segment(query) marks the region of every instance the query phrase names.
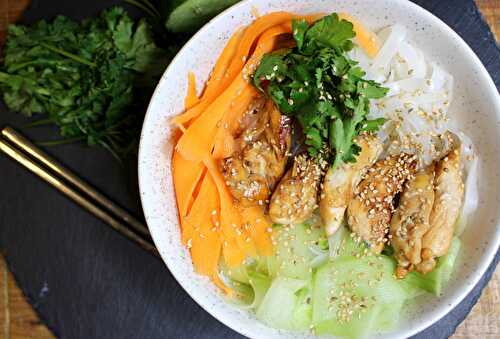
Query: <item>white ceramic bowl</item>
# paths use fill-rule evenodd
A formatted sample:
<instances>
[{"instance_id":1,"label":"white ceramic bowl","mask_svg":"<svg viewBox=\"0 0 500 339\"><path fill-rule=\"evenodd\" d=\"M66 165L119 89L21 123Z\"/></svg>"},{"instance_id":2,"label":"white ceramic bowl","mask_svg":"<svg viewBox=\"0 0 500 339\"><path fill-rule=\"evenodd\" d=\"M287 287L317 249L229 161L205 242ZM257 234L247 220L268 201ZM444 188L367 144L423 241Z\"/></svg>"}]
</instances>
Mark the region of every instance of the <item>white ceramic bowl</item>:
<instances>
[{"instance_id":1,"label":"white ceramic bowl","mask_svg":"<svg viewBox=\"0 0 500 339\"><path fill-rule=\"evenodd\" d=\"M327 0L248 0L239 3L221 14L200 30L185 46L171 63L159 83L149 105L142 132L139 156L139 179L142 202L147 222L157 248L170 271L190 296L210 314L236 331L249 337L274 338L308 337L308 333L294 333L275 330L257 321L250 313L240 310L226 302L209 280L194 273L189 253L181 244L179 227L171 175L172 133L169 118L183 111L183 99L186 92L188 71L193 71L198 81L198 89L205 82L224 44L237 27L249 24L253 19L254 7L260 14L283 10L300 13L325 12L349 12L370 27L375 29L396 23L406 26L410 38L426 55L430 60L434 60L455 77L455 97L450 112L453 117L471 138L479 151L480 161L479 179L480 199L479 207L461 238L463 242L462 248L453 278L442 297L425 296L418 300L394 331L381 335L388 338L408 337L424 329L441 318L462 300L480 279L499 248L500 240L500 194L496 193L500 185L500 100L496 87L481 62L461 38L444 23L427 11L408 1L402 0Z\"/></svg>"}]
</instances>

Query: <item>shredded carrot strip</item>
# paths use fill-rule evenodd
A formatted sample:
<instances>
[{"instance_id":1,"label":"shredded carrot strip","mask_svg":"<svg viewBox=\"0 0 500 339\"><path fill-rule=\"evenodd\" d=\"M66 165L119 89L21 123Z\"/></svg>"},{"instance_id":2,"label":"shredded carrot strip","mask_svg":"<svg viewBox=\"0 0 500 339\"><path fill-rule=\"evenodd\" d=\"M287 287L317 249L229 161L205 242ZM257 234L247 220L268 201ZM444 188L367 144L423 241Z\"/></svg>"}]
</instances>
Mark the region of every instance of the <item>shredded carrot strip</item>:
<instances>
[{"instance_id":1,"label":"shredded carrot strip","mask_svg":"<svg viewBox=\"0 0 500 339\"><path fill-rule=\"evenodd\" d=\"M189 212L189 210L195 199L194 192L197 185L206 169L201 162L195 163L185 160L178 153L174 151L172 162L172 167L174 185L182 233L182 239L184 244L191 235L192 231L184 221Z\"/></svg>"},{"instance_id":2,"label":"shredded carrot strip","mask_svg":"<svg viewBox=\"0 0 500 339\"><path fill-rule=\"evenodd\" d=\"M226 263L230 267L238 266L248 256L256 256L256 250L254 244L247 239L251 240L248 236L246 232L242 227L241 215L236 207L233 203L233 199L218 168L214 159L209 157L204 159L204 163L207 167L215 182L218 189L221 204L220 221L221 230L227 240L234 240L240 251L240 253L235 253L228 245L223 248L224 255L230 254ZM228 252L226 254L226 247Z\"/></svg>"},{"instance_id":3,"label":"shredded carrot strip","mask_svg":"<svg viewBox=\"0 0 500 339\"><path fill-rule=\"evenodd\" d=\"M197 95L196 86L196 80L195 76L193 72L189 72L188 75L188 83L187 94L185 100L185 108L188 109L196 105L199 101L199 99Z\"/></svg>"},{"instance_id":4,"label":"shredded carrot strip","mask_svg":"<svg viewBox=\"0 0 500 339\"><path fill-rule=\"evenodd\" d=\"M208 155L212 150L215 135L217 126L220 122L224 115L230 108L231 102L238 99L238 97L243 91L248 84L244 81L242 77L238 77L225 92L215 100L186 130L179 140L176 146L176 150L186 159L193 161L200 161Z\"/></svg>"},{"instance_id":5,"label":"shredded carrot strip","mask_svg":"<svg viewBox=\"0 0 500 339\"><path fill-rule=\"evenodd\" d=\"M214 149L212 155L216 159L222 159L228 157L233 153L235 144L234 141L233 136L238 124L252 102L258 95L256 90L251 85L247 84L242 92L238 97L238 98L231 103L229 108L225 115L216 128L217 130L214 137Z\"/></svg>"},{"instance_id":6,"label":"shredded carrot strip","mask_svg":"<svg viewBox=\"0 0 500 339\"><path fill-rule=\"evenodd\" d=\"M225 49L219 58L216 64L212 73L211 77L207 83L207 87L203 97L213 99L225 89L229 83L223 79L226 78L227 70L229 66L235 55L238 44L241 40L243 34L243 30L239 28L233 35L230 39Z\"/></svg>"},{"instance_id":7,"label":"shredded carrot strip","mask_svg":"<svg viewBox=\"0 0 500 339\"><path fill-rule=\"evenodd\" d=\"M180 126L187 123L192 119L195 118L205 110L208 106L226 87L222 80L229 64L234 56L237 47L242 35L242 31L238 29L234 35L230 38L216 64L209 80L208 80L206 88L202 95L199 105L190 108L186 107L186 112L173 118L172 122Z\"/></svg>"},{"instance_id":8,"label":"shredded carrot strip","mask_svg":"<svg viewBox=\"0 0 500 339\"><path fill-rule=\"evenodd\" d=\"M189 208L189 203L193 196L192 196L196 186L202 175L204 168L203 164L200 162L192 162L184 159L178 152L174 151L173 158L173 176L178 208L181 215L186 216Z\"/></svg>"},{"instance_id":9,"label":"shredded carrot strip","mask_svg":"<svg viewBox=\"0 0 500 339\"><path fill-rule=\"evenodd\" d=\"M227 73L228 71L229 76L240 73L248 58L251 48L255 43L261 34L267 30L275 26L280 25L292 19L294 15L284 12L274 12L257 18L252 24L247 27L239 44L236 54L229 67Z\"/></svg>"},{"instance_id":10,"label":"shredded carrot strip","mask_svg":"<svg viewBox=\"0 0 500 339\"><path fill-rule=\"evenodd\" d=\"M229 157L235 152L236 146L236 142L231 132L227 129L218 129L215 138L214 149L212 155L214 159L224 159Z\"/></svg>"},{"instance_id":11,"label":"shredded carrot strip","mask_svg":"<svg viewBox=\"0 0 500 339\"><path fill-rule=\"evenodd\" d=\"M248 228L250 235L256 246L258 251L259 255L263 256L267 256L272 255L272 251L273 247L272 244L269 230L272 229L272 223L268 215L265 214L263 208L260 206L253 206L251 207L244 207L240 208L240 211L244 225Z\"/></svg>"},{"instance_id":12,"label":"shredded carrot strip","mask_svg":"<svg viewBox=\"0 0 500 339\"><path fill-rule=\"evenodd\" d=\"M217 230L216 223L212 221L211 215L213 210L217 213L219 203L218 198L217 189L210 175L206 175L203 180L198 197L195 201L191 210L185 222L193 228L194 232L193 236L188 241L188 247L190 247L193 263L196 271L201 274L210 276L216 274L221 251L222 242Z\"/></svg>"}]
</instances>

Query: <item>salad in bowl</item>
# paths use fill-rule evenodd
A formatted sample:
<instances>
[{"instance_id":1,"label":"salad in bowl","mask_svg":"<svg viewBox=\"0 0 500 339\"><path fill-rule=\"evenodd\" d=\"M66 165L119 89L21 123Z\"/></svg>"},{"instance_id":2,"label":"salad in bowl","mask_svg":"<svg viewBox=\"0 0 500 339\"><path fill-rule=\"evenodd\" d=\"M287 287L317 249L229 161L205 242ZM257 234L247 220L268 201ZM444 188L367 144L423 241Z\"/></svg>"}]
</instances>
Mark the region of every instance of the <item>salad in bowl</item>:
<instances>
[{"instance_id":1,"label":"salad in bowl","mask_svg":"<svg viewBox=\"0 0 500 339\"><path fill-rule=\"evenodd\" d=\"M202 64L204 75L185 65L176 79L185 79L185 92L167 93L179 102L167 117L168 133L162 136L168 146L166 171L156 169L151 177L140 181L148 224L172 223L168 243L183 251L181 269L174 269L174 275L191 294L209 294L246 328L259 321L258 329L270 329L268 333L235 328L248 335L258 337L273 335L325 335L353 338L395 333L423 303L439 302L454 278L465 241L461 238L474 223L472 217L480 205L479 165L481 158L473 139L454 115L456 80L453 72L416 44L405 23L395 22L378 28L366 23L356 11L330 10L317 5L316 11L266 10L264 15L252 7L244 25L235 25L222 40L221 47L208 64ZM171 208L169 218L153 217L144 190L160 172L170 184ZM140 158L143 162L148 126L153 102L145 122ZM173 250L164 253L153 228L153 237L171 270ZM183 283L185 271L198 282ZM193 52L194 44L187 43L184 54Z\"/></svg>"}]
</instances>

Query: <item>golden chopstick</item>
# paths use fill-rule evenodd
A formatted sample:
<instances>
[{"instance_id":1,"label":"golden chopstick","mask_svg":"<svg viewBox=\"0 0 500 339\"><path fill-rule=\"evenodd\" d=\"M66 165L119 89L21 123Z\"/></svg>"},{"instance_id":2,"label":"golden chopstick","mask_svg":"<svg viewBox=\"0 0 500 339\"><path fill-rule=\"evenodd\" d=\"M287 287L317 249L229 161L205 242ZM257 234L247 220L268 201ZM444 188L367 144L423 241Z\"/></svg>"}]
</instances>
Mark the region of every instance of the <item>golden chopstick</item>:
<instances>
[{"instance_id":1,"label":"golden chopstick","mask_svg":"<svg viewBox=\"0 0 500 339\"><path fill-rule=\"evenodd\" d=\"M135 233L122 223L118 221L112 216L89 199L85 197L79 192L73 189L67 184L49 172L39 164L16 148L6 140L0 138L0 150L51 185L65 195L94 215L131 240L137 243L142 247L155 255L159 255L154 245L151 241L144 239ZM32 149L37 149L33 144ZM16 132L15 135L20 136ZM81 183L81 179L77 178ZM9 128L11 132L14 131ZM2 136L4 134L2 129ZM14 135L12 132L10 135Z\"/></svg>"},{"instance_id":2,"label":"golden chopstick","mask_svg":"<svg viewBox=\"0 0 500 339\"><path fill-rule=\"evenodd\" d=\"M33 157L85 193L132 227L138 232L148 237L149 237L148 229L139 221L131 215L81 179L70 170L61 164L56 160L41 150L20 134L10 127L5 127L1 132L2 136L13 144Z\"/></svg>"}]
</instances>

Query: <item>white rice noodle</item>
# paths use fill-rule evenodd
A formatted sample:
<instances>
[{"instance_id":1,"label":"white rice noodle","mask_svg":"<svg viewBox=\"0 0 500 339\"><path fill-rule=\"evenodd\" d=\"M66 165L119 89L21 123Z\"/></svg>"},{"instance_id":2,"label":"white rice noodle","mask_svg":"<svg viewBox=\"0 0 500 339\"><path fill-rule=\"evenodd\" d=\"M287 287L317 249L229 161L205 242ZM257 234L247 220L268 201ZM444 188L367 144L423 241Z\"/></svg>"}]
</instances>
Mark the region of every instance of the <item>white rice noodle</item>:
<instances>
[{"instance_id":1,"label":"white rice noodle","mask_svg":"<svg viewBox=\"0 0 500 339\"><path fill-rule=\"evenodd\" d=\"M399 48L398 53L404 61L407 66L406 76L411 76L417 78L424 78L427 73L427 67L423 53L419 50L415 48L405 41L402 41ZM401 74L401 77L404 77L404 74Z\"/></svg>"},{"instance_id":2,"label":"white rice noodle","mask_svg":"<svg viewBox=\"0 0 500 339\"><path fill-rule=\"evenodd\" d=\"M423 78L411 77L413 78L409 78L391 82L384 83L384 87L389 88L389 92L388 92L387 96L392 96L397 95L403 92L414 92L419 89L425 86L425 79Z\"/></svg>"},{"instance_id":3,"label":"white rice noodle","mask_svg":"<svg viewBox=\"0 0 500 339\"><path fill-rule=\"evenodd\" d=\"M385 144L385 151L382 156L398 153L403 151L418 155L420 168L428 165L437 159L441 154L437 151L444 148L444 139L438 137L449 129L448 108L452 99L453 78L435 63L428 62L421 51L409 43L406 39L406 29L400 25L395 25L379 31L379 37L383 44L378 54L372 61L363 53L356 48L352 53L353 58L359 57L360 66L366 69L368 77L377 81L389 89L387 96L379 100L372 100L369 118L373 119L382 117L388 120L384 127L380 130L378 135Z\"/></svg>"},{"instance_id":4,"label":"white rice noodle","mask_svg":"<svg viewBox=\"0 0 500 339\"><path fill-rule=\"evenodd\" d=\"M379 73L388 74L388 67L391 61L398 51L401 43L404 39L406 35L406 29L401 25L396 24L390 28L391 30L389 35L385 41L379 52L376 57L375 57L371 66L371 71L374 73Z\"/></svg>"}]
</instances>

